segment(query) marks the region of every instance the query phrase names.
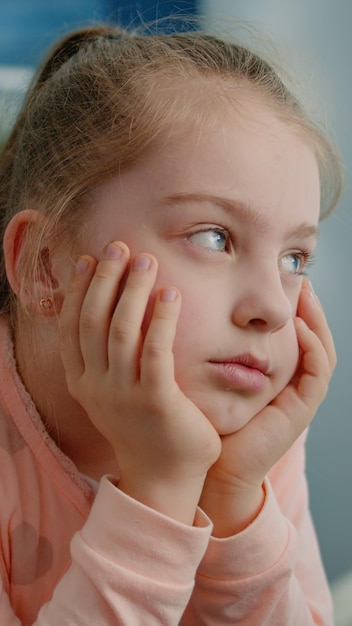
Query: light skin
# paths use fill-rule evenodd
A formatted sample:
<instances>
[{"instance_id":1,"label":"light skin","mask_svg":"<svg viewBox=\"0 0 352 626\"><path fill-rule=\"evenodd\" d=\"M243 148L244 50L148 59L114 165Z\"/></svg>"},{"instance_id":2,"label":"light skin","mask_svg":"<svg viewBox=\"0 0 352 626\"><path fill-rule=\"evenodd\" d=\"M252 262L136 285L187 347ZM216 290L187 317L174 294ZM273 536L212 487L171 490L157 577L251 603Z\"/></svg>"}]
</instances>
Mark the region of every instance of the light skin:
<instances>
[{"instance_id":1,"label":"light skin","mask_svg":"<svg viewBox=\"0 0 352 626\"><path fill-rule=\"evenodd\" d=\"M93 476L119 465L119 488L138 500L182 522L192 525L198 502L213 521L215 536L226 537L242 530L256 517L263 503L263 481L269 470L307 427L324 397L336 361L332 339L321 307L303 274L316 244L319 215L319 173L314 155L306 141L282 122L260 101L252 98L246 102L246 113L226 109L222 122L207 129L184 128L161 149L134 168L97 188L90 199L90 207L77 246L82 252L72 275L63 250L52 252L51 267L57 284L56 305L60 320L62 365L58 357L56 397L70 419L58 425L61 446L73 459L80 469ZM17 349L20 371L50 428L56 423L39 383L25 367L26 349ZM14 289L19 291L13 242L22 217L17 217L9 227L5 246L9 279ZM95 464L77 450L93 439L96 447ZM55 317L47 318L53 350L59 350ZM65 375L70 393L65 393Z\"/></svg>"}]
</instances>

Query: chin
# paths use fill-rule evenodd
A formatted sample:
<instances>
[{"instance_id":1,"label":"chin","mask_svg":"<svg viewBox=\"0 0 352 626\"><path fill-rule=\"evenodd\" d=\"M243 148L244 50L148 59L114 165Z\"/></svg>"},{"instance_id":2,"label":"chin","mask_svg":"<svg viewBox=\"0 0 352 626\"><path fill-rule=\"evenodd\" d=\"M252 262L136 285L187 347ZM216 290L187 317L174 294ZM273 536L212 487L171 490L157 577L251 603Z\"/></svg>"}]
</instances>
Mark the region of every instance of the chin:
<instances>
[{"instance_id":1,"label":"chin","mask_svg":"<svg viewBox=\"0 0 352 626\"><path fill-rule=\"evenodd\" d=\"M248 406L244 408L239 406L235 408L233 405L230 410L229 407L223 408L218 407L217 409L206 407L203 408L199 406L202 411L220 436L224 436L232 434L238 431L246 425L258 412L258 410L249 410Z\"/></svg>"},{"instance_id":2,"label":"chin","mask_svg":"<svg viewBox=\"0 0 352 626\"><path fill-rule=\"evenodd\" d=\"M240 425L237 423L236 425L232 424L231 426L224 424L217 425L211 420L210 420L213 426L220 437L223 437L234 434L243 428L250 420L250 419L246 420L243 420Z\"/></svg>"},{"instance_id":3,"label":"chin","mask_svg":"<svg viewBox=\"0 0 352 626\"><path fill-rule=\"evenodd\" d=\"M238 431L247 424L270 403L273 398L258 398L238 397L234 398L220 399L215 400L209 398L207 403L204 398L198 403L194 397L193 400L198 407L205 415L220 436L224 436L232 434Z\"/></svg>"}]
</instances>

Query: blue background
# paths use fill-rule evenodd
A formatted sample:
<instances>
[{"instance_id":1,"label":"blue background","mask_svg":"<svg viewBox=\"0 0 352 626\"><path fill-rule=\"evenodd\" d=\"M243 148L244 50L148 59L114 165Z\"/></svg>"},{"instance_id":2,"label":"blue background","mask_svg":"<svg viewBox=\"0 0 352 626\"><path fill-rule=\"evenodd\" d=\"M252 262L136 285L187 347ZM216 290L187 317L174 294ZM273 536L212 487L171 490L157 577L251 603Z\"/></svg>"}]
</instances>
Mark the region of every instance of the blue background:
<instances>
[{"instance_id":1,"label":"blue background","mask_svg":"<svg viewBox=\"0 0 352 626\"><path fill-rule=\"evenodd\" d=\"M120 1L106 0L29 0L0 0L0 65L36 66L48 47L60 36L66 31L97 20L107 20L123 26L136 26L140 24L141 20L148 23L167 16L180 14L187 15L197 13L197 0L191 0L175 2L164 0L157 2L153 0Z\"/></svg>"}]
</instances>

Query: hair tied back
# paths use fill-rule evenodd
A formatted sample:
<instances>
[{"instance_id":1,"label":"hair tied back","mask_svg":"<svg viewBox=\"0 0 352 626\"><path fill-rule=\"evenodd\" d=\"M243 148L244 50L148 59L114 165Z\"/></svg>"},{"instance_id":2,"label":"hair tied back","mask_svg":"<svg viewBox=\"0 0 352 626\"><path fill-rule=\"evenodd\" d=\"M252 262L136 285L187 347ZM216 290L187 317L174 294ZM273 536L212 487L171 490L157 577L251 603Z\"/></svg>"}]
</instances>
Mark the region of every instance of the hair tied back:
<instances>
[{"instance_id":1,"label":"hair tied back","mask_svg":"<svg viewBox=\"0 0 352 626\"><path fill-rule=\"evenodd\" d=\"M79 52L79 50L92 41L102 36L107 37L111 39L121 37L116 30L111 29L111 31L105 27L87 27L71 32L63 37L51 50L40 67L34 82L34 89L36 90L52 76L62 66L75 55Z\"/></svg>"}]
</instances>

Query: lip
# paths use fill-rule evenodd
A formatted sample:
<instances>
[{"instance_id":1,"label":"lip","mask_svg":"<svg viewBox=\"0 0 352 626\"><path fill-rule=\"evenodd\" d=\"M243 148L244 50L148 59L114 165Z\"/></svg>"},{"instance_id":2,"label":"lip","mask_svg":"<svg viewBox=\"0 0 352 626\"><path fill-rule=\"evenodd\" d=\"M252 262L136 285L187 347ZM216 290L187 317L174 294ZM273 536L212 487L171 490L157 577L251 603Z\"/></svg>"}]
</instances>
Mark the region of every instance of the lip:
<instances>
[{"instance_id":1,"label":"lip","mask_svg":"<svg viewBox=\"0 0 352 626\"><path fill-rule=\"evenodd\" d=\"M269 372L269 361L266 359L259 359L248 353L246 353L234 357L217 360L210 360L209 364L221 382L225 384L226 388L230 388L236 390L252 392L258 392L263 391L266 385Z\"/></svg>"}]
</instances>

